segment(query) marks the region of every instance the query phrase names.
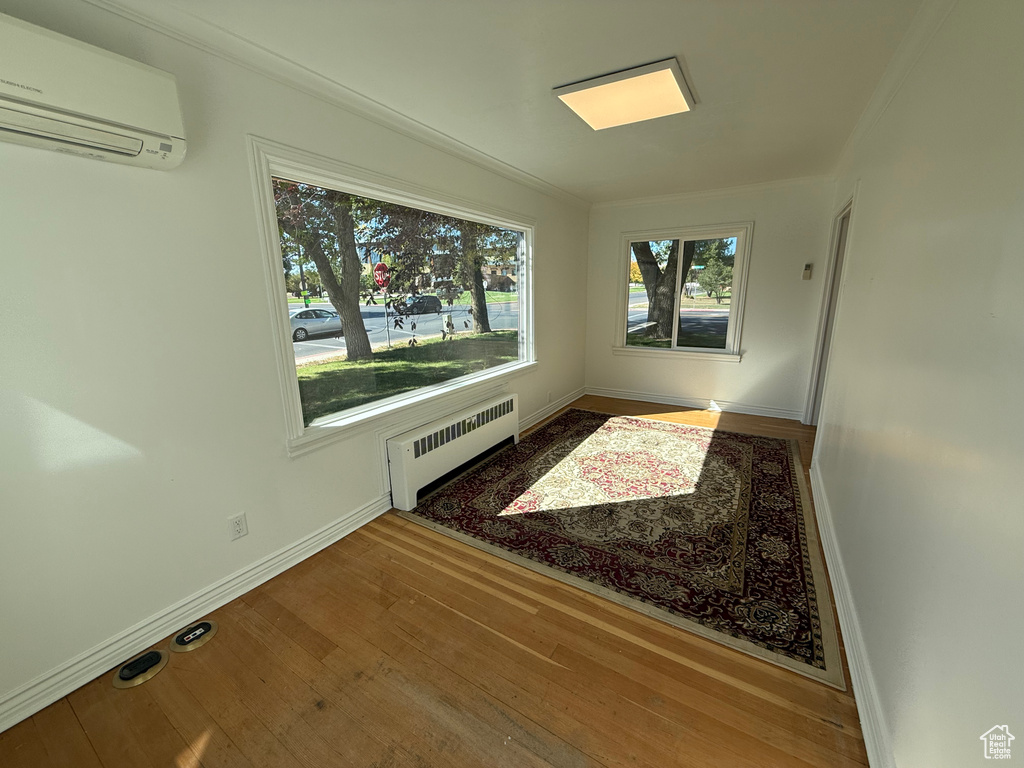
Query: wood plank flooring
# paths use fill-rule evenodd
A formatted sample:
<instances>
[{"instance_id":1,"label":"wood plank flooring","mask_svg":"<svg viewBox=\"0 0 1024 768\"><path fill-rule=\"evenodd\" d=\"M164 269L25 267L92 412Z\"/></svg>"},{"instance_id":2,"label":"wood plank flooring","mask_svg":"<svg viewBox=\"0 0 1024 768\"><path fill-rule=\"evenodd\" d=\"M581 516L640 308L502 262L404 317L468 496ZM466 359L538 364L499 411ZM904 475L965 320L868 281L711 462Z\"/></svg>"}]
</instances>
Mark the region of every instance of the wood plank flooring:
<instances>
[{"instance_id":1,"label":"wood plank flooring","mask_svg":"<svg viewBox=\"0 0 1024 768\"><path fill-rule=\"evenodd\" d=\"M852 693L839 691L612 604L387 514L211 615L221 625L217 638L191 653L173 655L164 671L139 688L114 690L110 672L0 735L0 764L8 768L164 768L269 766L448 767L667 768L671 766L865 766L867 762ZM586 396L574 406L799 440L805 467L809 466L815 430L794 422Z\"/></svg>"}]
</instances>

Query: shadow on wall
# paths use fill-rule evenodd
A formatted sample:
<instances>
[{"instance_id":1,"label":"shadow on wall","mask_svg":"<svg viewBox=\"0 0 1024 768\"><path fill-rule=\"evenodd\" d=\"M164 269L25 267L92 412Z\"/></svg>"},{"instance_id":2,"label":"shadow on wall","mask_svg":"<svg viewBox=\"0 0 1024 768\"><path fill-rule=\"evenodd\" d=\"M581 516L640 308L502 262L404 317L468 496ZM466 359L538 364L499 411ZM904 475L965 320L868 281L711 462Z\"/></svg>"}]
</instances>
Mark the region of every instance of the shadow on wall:
<instances>
[{"instance_id":1,"label":"shadow on wall","mask_svg":"<svg viewBox=\"0 0 1024 768\"><path fill-rule=\"evenodd\" d=\"M810 354L804 356L795 352L784 357L774 356L770 360L760 360L758 368L760 375L753 379L742 382L742 387L737 393L736 402L747 405L793 411L803 414L805 406L810 373ZM785 393L787 403L769 404L760 401L763 392L772 392Z\"/></svg>"}]
</instances>

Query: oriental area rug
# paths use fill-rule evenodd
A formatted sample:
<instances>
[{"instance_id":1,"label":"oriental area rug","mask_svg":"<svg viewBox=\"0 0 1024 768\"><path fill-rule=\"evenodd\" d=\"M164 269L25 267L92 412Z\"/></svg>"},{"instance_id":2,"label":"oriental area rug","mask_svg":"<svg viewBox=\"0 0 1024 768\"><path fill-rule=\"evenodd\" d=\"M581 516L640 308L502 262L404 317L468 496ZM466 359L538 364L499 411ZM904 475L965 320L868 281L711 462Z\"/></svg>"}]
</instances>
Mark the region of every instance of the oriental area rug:
<instances>
[{"instance_id":1,"label":"oriental area rug","mask_svg":"<svg viewBox=\"0 0 1024 768\"><path fill-rule=\"evenodd\" d=\"M816 530L795 442L574 409L567 411L426 497L405 517L480 548L663 621L839 688L844 687L835 622L818 548Z\"/></svg>"}]
</instances>

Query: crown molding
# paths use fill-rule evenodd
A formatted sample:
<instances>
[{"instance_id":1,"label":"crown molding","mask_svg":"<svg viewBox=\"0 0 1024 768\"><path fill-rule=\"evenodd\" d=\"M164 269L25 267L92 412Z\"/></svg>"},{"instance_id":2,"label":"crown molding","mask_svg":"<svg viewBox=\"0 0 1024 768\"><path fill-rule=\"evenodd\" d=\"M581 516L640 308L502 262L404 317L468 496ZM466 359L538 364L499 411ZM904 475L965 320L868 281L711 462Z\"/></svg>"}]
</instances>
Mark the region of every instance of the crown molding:
<instances>
[{"instance_id":1,"label":"crown molding","mask_svg":"<svg viewBox=\"0 0 1024 768\"><path fill-rule=\"evenodd\" d=\"M589 208L590 202L531 174L483 152L397 111L311 69L278 54L228 30L212 24L184 11L161 4L150 3L145 12L122 0L82 0L88 4L156 32L335 106L420 143L546 195L581 208Z\"/></svg>"},{"instance_id":2,"label":"crown molding","mask_svg":"<svg viewBox=\"0 0 1024 768\"><path fill-rule=\"evenodd\" d=\"M843 147L835 167L837 177L851 160L856 149L872 131L882 117L925 50L957 4L958 0L923 0L908 29L887 67L860 117Z\"/></svg>"}]
</instances>

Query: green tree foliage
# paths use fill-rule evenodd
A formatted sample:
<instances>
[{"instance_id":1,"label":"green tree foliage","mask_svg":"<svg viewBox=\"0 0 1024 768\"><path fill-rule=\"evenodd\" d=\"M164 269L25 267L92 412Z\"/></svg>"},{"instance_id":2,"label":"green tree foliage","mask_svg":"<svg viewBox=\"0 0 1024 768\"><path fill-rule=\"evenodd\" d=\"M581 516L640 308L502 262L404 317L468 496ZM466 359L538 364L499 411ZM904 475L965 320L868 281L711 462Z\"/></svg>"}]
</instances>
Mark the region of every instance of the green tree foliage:
<instances>
[{"instance_id":1,"label":"green tree foliage","mask_svg":"<svg viewBox=\"0 0 1024 768\"><path fill-rule=\"evenodd\" d=\"M483 273L484 266L515 264L522 239L522 233L493 226L379 201L366 201L367 207L361 218L364 226L363 234L375 253L382 255L392 269L388 307L404 299L404 294L413 295L432 288L449 308L464 291L469 291L472 299L471 313L478 332L490 332ZM450 313L442 334L448 336L456 331ZM396 316L396 327L401 327L404 321Z\"/></svg>"},{"instance_id":2,"label":"green tree foliage","mask_svg":"<svg viewBox=\"0 0 1024 768\"><path fill-rule=\"evenodd\" d=\"M365 295L373 293L379 289L375 282L374 278L370 274L363 272L360 277L360 293Z\"/></svg>"},{"instance_id":3,"label":"green tree foliage","mask_svg":"<svg viewBox=\"0 0 1024 768\"><path fill-rule=\"evenodd\" d=\"M314 267L304 270L305 281L306 285L305 289L308 290L311 296L317 296L322 294L323 290L318 274ZM286 277L286 288L287 292L298 295L301 295L302 288L300 275L296 272L291 272Z\"/></svg>"},{"instance_id":4,"label":"green tree foliage","mask_svg":"<svg viewBox=\"0 0 1024 768\"><path fill-rule=\"evenodd\" d=\"M697 279L701 289L711 296L715 298L717 303L721 303L722 297L725 292L731 289L733 270L732 266L727 266L722 258L716 253L712 253L707 259L703 269L698 272Z\"/></svg>"},{"instance_id":5,"label":"green tree foliage","mask_svg":"<svg viewBox=\"0 0 1024 768\"><path fill-rule=\"evenodd\" d=\"M457 237L450 218L436 213L411 208L391 203L360 198L360 206L357 215L360 225L360 240L366 243L375 254L382 257L391 269L388 289L391 294L416 294L430 286L431 278L437 275L450 275L453 267L452 255Z\"/></svg>"},{"instance_id":6,"label":"green tree foliage","mask_svg":"<svg viewBox=\"0 0 1024 768\"><path fill-rule=\"evenodd\" d=\"M515 265L523 237L519 232L309 185L274 179L274 186L287 282L294 283L293 272L301 263L309 284L314 274L342 318L349 360L364 359L372 355L360 312L360 295L371 304L375 286L362 271L360 251L370 260L372 254L392 268L384 306L392 310L408 296L432 289L450 308L458 296L468 290L473 298L472 312L478 331L490 331L482 271L485 265ZM406 318L396 313L392 319L396 328L404 328ZM455 333L450 312L443 334Z\"/></svg>"},{"instance_id":7,"label":"green tree foliage","mask_svg":"<svg viewBox=\"0 0 1024 768\"><path fill-rule=\"evenodd\" d=\"M299 253L311 260L330 301L341 318L346 340L347 359L352 360L372 358L372 352L361 314L359 297L361 266L355 239L355 221L352 214L359 200L351 195L310 185L274 179L274 193L283 253Z\"/></svg>"},{"instance_id":8,"label":"green tree foliage","mask_svg":"<svg viewBox=\"0 0 1024 768\"><path fill-rule=\"evenodd\" d=\"M735 238L714 238L694 241L694 252L693 265L704 266L709 258L717 258L729 267L733 267L736 242Z\"/></svg>"}]
</instances>

